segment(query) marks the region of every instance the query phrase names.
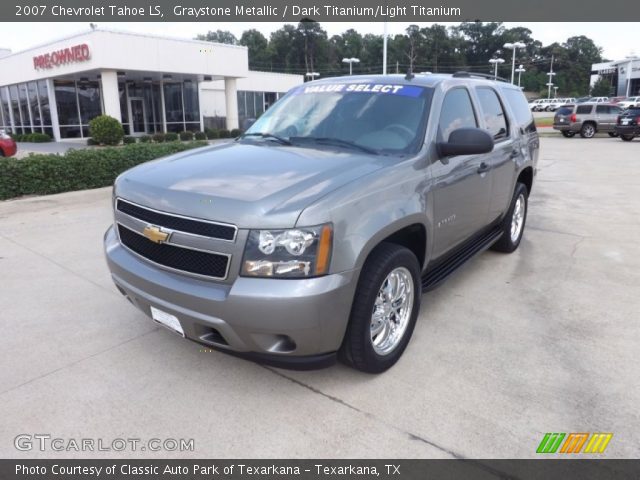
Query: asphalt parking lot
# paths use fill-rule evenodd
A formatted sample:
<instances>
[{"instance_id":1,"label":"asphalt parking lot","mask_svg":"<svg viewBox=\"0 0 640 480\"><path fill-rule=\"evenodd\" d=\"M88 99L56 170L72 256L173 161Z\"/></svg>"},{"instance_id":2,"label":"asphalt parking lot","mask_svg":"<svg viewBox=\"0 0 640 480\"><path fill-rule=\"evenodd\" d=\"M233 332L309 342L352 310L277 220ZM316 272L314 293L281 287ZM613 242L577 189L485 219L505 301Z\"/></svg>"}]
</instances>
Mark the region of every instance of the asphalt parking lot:
<instances>
[{"instance_id":1,"label":"asphalt parking lot","mask_svg":"<svg viewBox=\"0 0 640 480\"><path fill-rule=\"evenodd\" d=\"M0 203L0 458L67 457L222 458L226 457L399 458L532 458L545 432L613 432L606 458L640 457L640 355L640 140L624 142L606 137L588 140L542 137L540 168L530 203L528 223L520 249L511 256L490 252L480 255L438 289L424 296L421 315L410 345L400 362L384 375L371 376L340 366L312 372L295 372L264 367L220 353L208 351L161 328L132 307L113 287L102 253L102 234L111 221L110 188ZM45 434L66 439L165 438L194 439L194 452L133 452L17 451L13 439L20 434Z\"/></svg>"}]
</instances>

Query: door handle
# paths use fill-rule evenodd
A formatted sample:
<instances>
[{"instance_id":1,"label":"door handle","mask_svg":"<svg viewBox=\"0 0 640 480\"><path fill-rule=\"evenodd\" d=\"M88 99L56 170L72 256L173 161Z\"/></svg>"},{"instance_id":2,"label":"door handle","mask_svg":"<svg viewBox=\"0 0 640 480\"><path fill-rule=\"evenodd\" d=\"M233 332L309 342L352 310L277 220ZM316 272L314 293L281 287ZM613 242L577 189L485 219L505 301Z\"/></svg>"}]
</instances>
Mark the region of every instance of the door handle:
<instances>
[{"instance_id":1,"label":"door handle","mask_svg":"<svg viewBox=\"0 0 640 480\"><path fill-rule=\"evenodd\" d=\"M478 168L477 171L478 174L481 174L486 172L490 170L490 166L486 162L482 162Z\"/></svg>"}]
</instances>

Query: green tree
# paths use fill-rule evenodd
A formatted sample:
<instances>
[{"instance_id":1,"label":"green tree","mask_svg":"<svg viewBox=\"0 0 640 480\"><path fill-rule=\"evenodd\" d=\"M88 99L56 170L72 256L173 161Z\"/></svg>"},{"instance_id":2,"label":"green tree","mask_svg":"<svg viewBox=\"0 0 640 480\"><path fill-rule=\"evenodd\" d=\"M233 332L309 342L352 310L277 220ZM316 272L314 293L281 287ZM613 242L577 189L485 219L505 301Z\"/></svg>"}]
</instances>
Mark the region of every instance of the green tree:
<instances>
[{"instance_id":1,"label":"green tree","mask_svg":"<svg viewBox=\"0 0 640 480\"><path fill-rule=\"evenodd\" d=\"M302 46L303 61L305 72L315 72L317 67L321 65L323 59L326 66L326 61L328 46L328 40L327 35L318 22L308 18L304 18L298 23L297 32L297 36Z\"/></svg>"},{"instance_id":2,"label":"green tree","mask_svg":"<svg viewBox=\"0 0 640 480\"><path fill-rule=\"evenodd\" d=\"M221 30L217 30L215 31L210 31L205 34L198 34L196 38L198 40L208 41L218 43L236 45L238 44L238 40L232 32Z\"/></svg>"},{"instance_id":3,"label":"green tree","mask_svg":"<svg viewBox=\"0 0 640 480\"><path fill-rule=\"evenodd\" d=\"M609 79L603 77L599 77L598 79L591 88L590 94L593 96L611 96L613 88Z\"/></svg>"},{"instance_id":4,"label":"green tree","mask_svg":"<svg viewBox=\"0 0 640 480\"><path fill-rule=\"evenodd\" d=\"M262 33L255 29L249 29L251 30L244 31L239 41L240 45L248 47L249 65L250 69L261 70L272 69L268 47L268 40Z\"/></svg>"},{"instance_id":5,"label":"green tree","mask_svg":"<svg viewBox=\"0 0 640 480\"><path fill-rule=\"evenodd\" d=\"M270 60L274 70L280 71L286 73L305 73L296 70L297 38L297 34L296 27L286 23L283 27L271 33L269 43L269 52Z\"/></svg>"}]
</instances>

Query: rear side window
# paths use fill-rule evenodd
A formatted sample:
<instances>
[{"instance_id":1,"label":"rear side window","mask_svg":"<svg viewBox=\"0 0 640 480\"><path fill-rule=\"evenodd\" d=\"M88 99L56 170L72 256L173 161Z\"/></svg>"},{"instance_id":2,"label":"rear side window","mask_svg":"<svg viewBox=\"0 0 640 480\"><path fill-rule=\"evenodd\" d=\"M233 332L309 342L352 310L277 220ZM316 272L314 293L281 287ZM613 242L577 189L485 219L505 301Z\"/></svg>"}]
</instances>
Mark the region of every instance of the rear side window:
<instances>
[{"instance_id":1,"label":"rear side window","mask_svg":"<svg viewBox=\"0 0 640 480\"><path fill-rule=\"evenodd\" d=\"M510 88L503 88L502 91L504 97L511 107L517 123L518 127L527 131L535 131L535 125L533 120L533 116L524 96L520 91Z\"/></svg>"},{"instance_id":2,"label":"rear side window","mask_svg":"<svg viewBox=\"0 0 640 480\"><path fill-rule=\"evenodd\" d=\"M502 105L495 91L490 88L477 88L476 90L480 103L486 127L490 134L496 141L508 137L508 128L506 116Z\"/></svg>"},{"instance_id":3,"label":"rear side window","mask_svg":"<svg viewBox=\"0 0 640 480\"><path fill-rule=\"evenodd\" d=\"M558 109L556 113L559 115L570 115L573 111L573 106L563 106Z\"/></svg>"},{"instance_id":4,"label":"rear side window","mask_svg":"<svg viewBox=\"0 0 640 480\"><path fill-rule=\"evenodd\" d=\"M596 113L602 114L606 114L610 113L610 109L609 106L603 105L597 105L596 108Z\"/></svg>"},{"instance_id":5,"label":"rear side window","mask_svg":"<svg viewBox=\"0 0 640 480\"><path fill-rule=\"evenodd\" d=\"M477 127L476 117L468 91L464 88L456 88L446 93L442 106L439 123L439 129L443 140L447 141L452 131L461 128L470 128Z\"/></svg>"},{"instance_id":6,"label":"rear side window","mask_svg":"<svg viewBox=\"0 0 640 480\"><path fill-rule=\"evenodd\" d=\"M592 105L579 105L577 108L576 113L579 114L590 114L592 110Z\"/></svg>"}]
</instances>

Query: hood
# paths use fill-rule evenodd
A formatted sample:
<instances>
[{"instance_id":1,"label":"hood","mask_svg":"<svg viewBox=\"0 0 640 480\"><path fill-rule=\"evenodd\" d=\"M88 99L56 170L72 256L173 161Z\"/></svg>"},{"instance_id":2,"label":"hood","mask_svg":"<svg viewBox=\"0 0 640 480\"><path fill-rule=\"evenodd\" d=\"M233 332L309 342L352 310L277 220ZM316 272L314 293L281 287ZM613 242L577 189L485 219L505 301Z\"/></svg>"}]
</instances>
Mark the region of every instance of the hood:
<instances>
[{"instance_id":1,"label":"hood","mask_svg":"<svg viewBox=\"0 0 640 480\"><path fill-rule=\"evenodd\" d=\"M337 149L321 149L265 144L233 143L189 151L142 164L122 174L116 182L116 195L151 208L182 215L235 224L240 228L281 228L293 227L301 211L316 200L352 181L379 169L389 162L388 158Z\"/></svg>"}]
</instances>

